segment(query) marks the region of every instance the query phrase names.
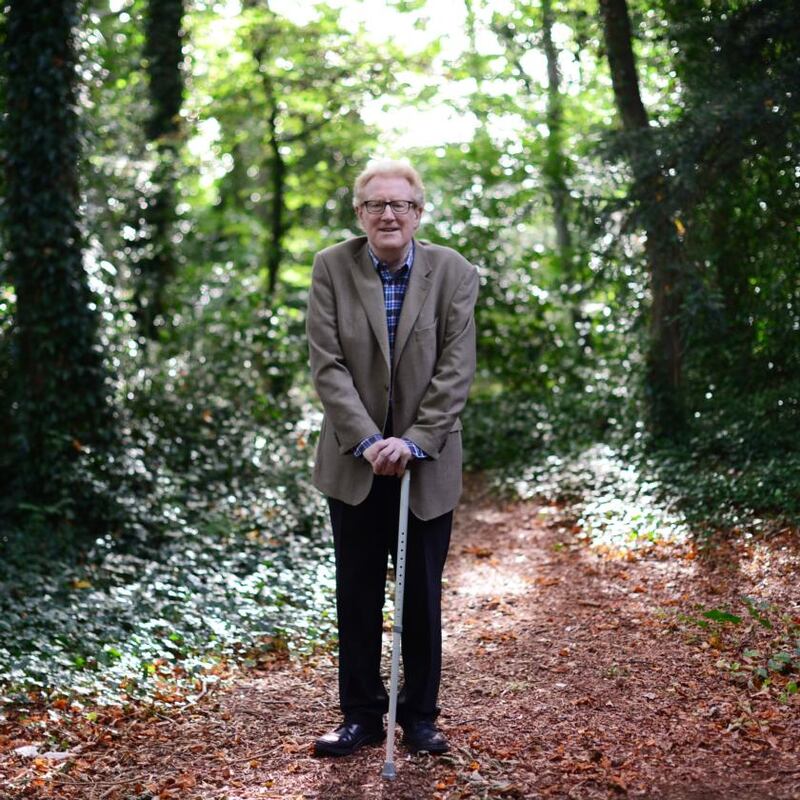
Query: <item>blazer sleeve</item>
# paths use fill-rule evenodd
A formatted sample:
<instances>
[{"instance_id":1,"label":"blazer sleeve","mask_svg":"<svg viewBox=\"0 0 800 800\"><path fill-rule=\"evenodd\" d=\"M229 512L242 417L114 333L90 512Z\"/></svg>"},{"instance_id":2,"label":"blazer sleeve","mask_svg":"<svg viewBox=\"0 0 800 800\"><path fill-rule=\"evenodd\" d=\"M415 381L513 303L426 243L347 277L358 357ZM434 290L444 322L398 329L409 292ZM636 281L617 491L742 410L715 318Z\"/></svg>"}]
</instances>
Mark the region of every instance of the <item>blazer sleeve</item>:
<instances>
[{"instance_id":1,"label":"blazer sleeve","mask_svg":"<svg viewBox=\"0 0 800 800\"><path fill-rule=\"evenodd\" d=\"M306 324L312 380L323 406L325 413L333 427L340 450L343 454L353 449L366 438L380 431L368 413L358 392L344 358L339 335L334 285L327 265L321 255L317 254L313 265Z\"/></svg>"},{"instance_id":2,"label":"blazer sleeve","mask_svg":"<svg viewBox=\"0 0 800 800\"><path fill-rule=\"evenodd\" d=\"M436 459L445 444L447 436L455 427L460 413L465 405L476 368L476 355L474 309L478 294L479 278L477 270L472 266L465 274L455 291L448 307L443 345L436 363L434 374L419 406L415 421L401 436L414 442L432 458Z\"/></svg>"}]
</instances>

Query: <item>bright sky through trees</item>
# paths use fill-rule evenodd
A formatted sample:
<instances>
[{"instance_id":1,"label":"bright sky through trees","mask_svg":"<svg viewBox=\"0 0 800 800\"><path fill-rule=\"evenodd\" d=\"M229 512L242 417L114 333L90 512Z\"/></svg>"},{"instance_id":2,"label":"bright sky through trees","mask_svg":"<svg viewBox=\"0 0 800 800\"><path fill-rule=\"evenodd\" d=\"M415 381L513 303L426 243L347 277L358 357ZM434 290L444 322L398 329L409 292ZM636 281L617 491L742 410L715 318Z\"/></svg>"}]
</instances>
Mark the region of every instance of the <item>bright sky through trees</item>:
<instances>
[{"instance_id":1,"label":"bright sky through trees","mask_svg":"<svg viewBox=\"0 0 800 800\"><path fill-rule=\"evenodd\" d=\"M476 87L473 79L452 80L447 77L447 69L460 58L469 45L466 29L466 4L462 2L427 2L420 11L403 13L387 0L378 3L361 0L341 0L330 4L341 8L344 25L353 29L363 27L369 38L378 44L393 41L412 53L418 52L435 41L440 49L428 76L408 73L402 76L410 86L405 98L385 97L367 103L363 111L365 121L384 130L384 152L377 155L396 155L411 148L469 141L479 123L470 109L470 97ZM222 0L207 4L220 17L211 31L204 31L204 36L212 35L214 40L192 43L202 51L207 45L221 51L228 47L236 29L236 19L241 11L241 0ZM498 45L487 24L492 13L507 13L510 3L503 0L490 4L488 9L476 3L473 8L476 18L475 44L479 52L487 55L498 51ZM314 18L316 3L305 0L270 0L270 10L298 24L303 24ZM543 54L537 49L532 49L522 57L528 73L546 81L546 65ZM190 147L196 151L204 151L215 137L214 121L206 119L200 125ZM511 117L489 120L492 131L499 136L514 135L519 127ZM432 103L418 102L415 95L432 83L438 85L437 97ZM498 82L487 81L481 87L484 92L515 90ZM112 13L124 12L130 0L108 0ZM562 73L569 83L576 70L575 63L562 63ZM569 29L556 25L553 36L558 41L569 36ZM193 72L203 72L202 64L194 64Z\"/></svg>"},{"instance_id":2,"label":"bright sky through trees","mask_svg":"<svg viewBox=\"0 0 800 800\"><path fill-rule=\"evenodd\" d=\"M364 111L365 120L385 131L386 154L395 154L414 147L434 146L447 142L465 142L470 140L478 123L469 106L468 98L475 87L473 80L449 81L444 78L446 68L460 57L469 44L465 29L466 5L462 2L429 2L417 13L401 13L389 3L367 3L362 0L341 0L337 5L341 8L343 22L354 29L363 26L371 40L379 43L393 40L412 52L417 52L433 42L438 42L439 51L431 76L410 75L404 76L412 87L410 95L405 101L394 98L379 99L368 104ZM314 18L315 3L292 0L273 0L270 9L300 25ZM439 83L439 93L434 105L414 103L413 90L420 90L432 80ZM488 53L497 51L497 43L484 25L477 25L476 44L480 51ZM546 67L543 57L538 51L532 51L525 56L532 74L546 76ZM226 0L216 8L222 17L235 18L241 9L239 0ZM478 16L505 11L507 2L492 3L490 11L474 8ZM502 132L509 133L507 119Z\"/></svg>"},{"instance_id":3,"label":"bright sky through trees","mask_svg":"<svg viewBox=\"0 0 800 800\"><path fill-rule=\"evenodd\" d=\"M379 43L392 39L416 52L437 39L440 47L439 61L443 63L453 61L460 56L467 44L464 28L465 6L462 2L428 3L420 13L401 13L386 3L366 3L361 0L341 0L343 22L354 29L363 26L372 40ZM431 146L447 141L469 141L478 120L469 112L460 113L442 101L464 101L468 92L468 87L451 82L434 107L421 107L413 103L377 100L367 105L364 116L366 121L377 126L386 132L387 152L419 146ZM270 5L274 11L299 23L312 19L314 12L314 3L289 0L278 0ZM409 81L422 88L425 80L420 76L409 76ZM230 6L238 6L238 0L227 0ZM387 102L391 109L388 113L383 109Z\"/></svg>"},{"instance_id":4,"label":"bright sky through trees","mask_svg":"<svg viewBox=\"0 0 800 800\"><path fill-rule=\"evenodd\" d=\"M361 0L339 0L343 22L354 29L363 26L371 39L379 43L393 40L414 53L435 41L439 44L439 52L430 75L426 77L410 74L403 77L420 90L429 82L438 83L438 94L434 104L419 104L410 95L405 101L397 99L375 100L364 108L365 121L385 130L386 155L401 153L409 148L437 146L447 142L468 142L472 137L479 122L470 109L470 97L477 87L473 79L449 80L446 76L447 68L461 57L469 45L466 27L466 2L427 2L419 12L402 13L386 0L378 3ZM512 4L504 0L483 6L479 2L472 5L476 18L475 45L483 55L499 52L498 43L487 26L493 13L508 13ZM314 16L314 3L291 0L272 0L272 10L298 23L306 22ZM547 68L544 55L537 47L525 54L521 60L529 74L546 83ZM523 123L507 116L490 120L491 131L500 137L516 134ZM481 88L486 92L516 91L517 85L507 86L499 81L486 81ZM569 81L577 77L577 64L562 58L562 75ZM556 24L553 38L559 46L570 36L569 28ZM228 13L236 13L240 0L227 0Z\"/></svg>"}]
</instances>

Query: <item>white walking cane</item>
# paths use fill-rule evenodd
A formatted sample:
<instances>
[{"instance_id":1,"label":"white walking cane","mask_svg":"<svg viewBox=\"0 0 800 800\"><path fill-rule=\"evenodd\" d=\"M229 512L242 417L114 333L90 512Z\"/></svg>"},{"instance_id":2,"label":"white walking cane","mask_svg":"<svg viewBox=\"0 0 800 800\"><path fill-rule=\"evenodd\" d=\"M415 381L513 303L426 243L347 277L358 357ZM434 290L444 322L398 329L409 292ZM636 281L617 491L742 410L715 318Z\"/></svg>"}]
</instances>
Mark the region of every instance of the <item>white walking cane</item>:
<instances>
[{"instance_id":1,"label":"white walking cane","mask_svg":"<svg viewBox=\"0 0 800 800\"><path fill-rule=\"evenodd\" d=\"M396 772L394 761L394 745L398 692L399 664L401 642L406 556L410 479L410 472L407 468L403 475L401 485L397 553L395 561L395 594L393 624L389 711L386 750L386 758L381 777L392 780L396 778Z\"/></svg>"}]
</instances>

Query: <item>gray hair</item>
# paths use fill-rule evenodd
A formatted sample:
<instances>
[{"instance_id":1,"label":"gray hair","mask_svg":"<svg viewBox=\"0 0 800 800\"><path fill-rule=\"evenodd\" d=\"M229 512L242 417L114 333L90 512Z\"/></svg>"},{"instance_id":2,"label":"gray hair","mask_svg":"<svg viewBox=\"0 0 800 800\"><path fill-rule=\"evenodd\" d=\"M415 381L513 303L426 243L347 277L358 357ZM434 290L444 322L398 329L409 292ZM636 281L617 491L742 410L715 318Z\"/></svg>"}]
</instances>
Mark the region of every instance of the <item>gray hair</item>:
<instances>
[{"instance_id":1,"label":"gray hair","mask_svg":"<svg viewBox=\"0 0 800 800\"><path fill-rule=\"evenodd\" d=\"M386 159L370 162L366 167L357 177L354 184L353 201L354 207L358 207L364 200L366 186L371 179L378 176L385 176L405 178L411 186L414 200L421 209L424 205L424 186L418 173L408 162Z\"/></svg>"}]
</instances>

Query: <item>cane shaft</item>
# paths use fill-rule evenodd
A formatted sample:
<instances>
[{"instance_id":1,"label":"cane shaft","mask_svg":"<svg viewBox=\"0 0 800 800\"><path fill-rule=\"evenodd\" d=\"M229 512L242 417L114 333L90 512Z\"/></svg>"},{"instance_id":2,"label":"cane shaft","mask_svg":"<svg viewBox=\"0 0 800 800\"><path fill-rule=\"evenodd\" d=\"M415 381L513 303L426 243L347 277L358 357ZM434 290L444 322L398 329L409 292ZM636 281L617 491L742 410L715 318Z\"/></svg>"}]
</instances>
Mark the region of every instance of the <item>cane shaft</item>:
<instances>
[{"instance_id":1,"label":"cane shaft","mask_svg":"<svg viewBox=\"0 0 800 800\"><path fill-rule=\"evenodd\" d=\"M406 470L401 483L397 549L395 564L395 595L393 621L389 708L386 751L386 760L382 773L383 777L393 779L396 775L394 764L394 745L396 722L402 626L407 542L410 472Z\"/></svg>"}]
</instances>

